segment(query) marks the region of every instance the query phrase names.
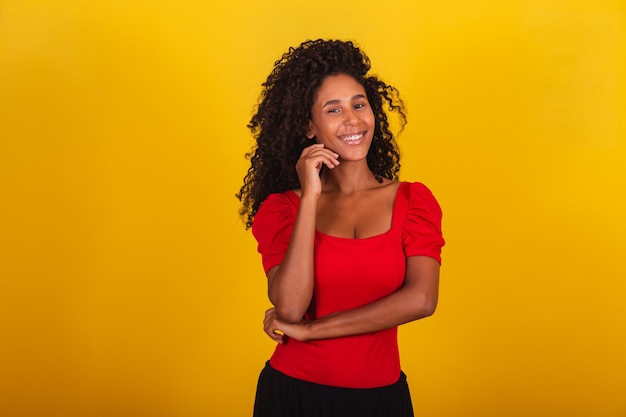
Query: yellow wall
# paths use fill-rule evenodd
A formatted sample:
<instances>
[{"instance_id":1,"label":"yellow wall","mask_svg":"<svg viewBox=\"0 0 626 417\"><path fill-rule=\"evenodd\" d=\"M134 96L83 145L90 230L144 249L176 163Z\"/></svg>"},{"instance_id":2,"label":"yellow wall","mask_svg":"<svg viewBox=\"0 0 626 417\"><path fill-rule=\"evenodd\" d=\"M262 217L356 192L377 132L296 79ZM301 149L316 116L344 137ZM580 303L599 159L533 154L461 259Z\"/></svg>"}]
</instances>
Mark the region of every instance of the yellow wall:
<instances>
[{"instance_id":1,"label":"yellow wall","mask_svg":"<svg viewBox=\"0 0 626 417\"><path fill-rule=\"evenodd\" d=\"M353 1L313 4L288 1L207 2L186 0L115 0L85 1L1 0L0 11L0 412L1 416L250 416L257 374L273 347L260 328L266 306L265 283L254 241L239 221L235 196L248 164L243 157L252 142L246 126L263 80L282 51L306 38L329 37L357 40L371 57L377 73L401 89L409 110L409 125L399 140L403 151L403 180L421 180L431 187L444 207L446 239L440 308L434 317L401 329L402 356L419 417L626 416L626 219L626 4L620 0L432 1Z\"/></svg>"}]
</instances>

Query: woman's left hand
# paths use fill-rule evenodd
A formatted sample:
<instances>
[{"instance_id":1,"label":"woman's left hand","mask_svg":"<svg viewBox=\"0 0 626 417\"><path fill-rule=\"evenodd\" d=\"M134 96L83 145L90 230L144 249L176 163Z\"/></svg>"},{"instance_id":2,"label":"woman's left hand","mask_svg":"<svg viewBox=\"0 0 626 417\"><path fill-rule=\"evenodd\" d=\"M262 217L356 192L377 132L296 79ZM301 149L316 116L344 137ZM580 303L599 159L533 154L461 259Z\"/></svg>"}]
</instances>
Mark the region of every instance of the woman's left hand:
<instances>
[{"instance_id":1,"label":"woman's left hand","mask_svg":"<svg viewBox=\"0 0 626 417\"><path fill-rule=\"evenodd\" d=\"M282 320L274 308L271 308L265 311L264 328L265 333L273 340L279 343L285 343L288 337L301 341L305 341L309 340L310 322L303 320L298 323L290 323Z\"/></svg>"}]
</instances>

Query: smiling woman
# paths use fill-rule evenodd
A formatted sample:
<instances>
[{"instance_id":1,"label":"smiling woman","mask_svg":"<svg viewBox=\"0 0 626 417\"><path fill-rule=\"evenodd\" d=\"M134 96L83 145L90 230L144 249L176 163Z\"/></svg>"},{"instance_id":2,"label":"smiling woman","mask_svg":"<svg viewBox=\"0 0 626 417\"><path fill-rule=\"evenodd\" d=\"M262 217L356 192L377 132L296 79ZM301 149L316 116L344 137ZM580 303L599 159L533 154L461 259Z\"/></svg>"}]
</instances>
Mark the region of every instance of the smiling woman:
<instances>
[{"instance_id":1,"label":"smiling woman","mask_svg":"<svg viewBox=\"0 0 626 417\"><path fill-rule=\"evenodd\" d=\"M441 231L441 209L425 185L398 181L399 153L383 107L383 101L404 120L404 108L396 89L367 74L370 68L368 58L351 42L310 40L282 56L265 83L261 103L249 126L258 142L250 156L251 166L238 196L243 201L242 215L256 238L268 281L268 294L273 307L265 312L264 331L279 344L260 375L254 410L255 416L413 416L413 411L406 378L400 367L397 334L398 325L432 315L437 305L441 248L444 244Z\"/></svg>"},{"instance_id":2,"label":"smiling woman","mask_svg":"<svg viewBox=\"0 0 626 417\"><path fill-rule=\"evenodd\" d=\"M373 112L370 106L363 86L350 76L344 73L327 77L319 88L315 102L311 111L311 118L306 136L310 139L315 139L327 148L335 150L338 154L340 161L359 161L366 158L372 140L375 121Z\"/></svg>"}]
</instances>

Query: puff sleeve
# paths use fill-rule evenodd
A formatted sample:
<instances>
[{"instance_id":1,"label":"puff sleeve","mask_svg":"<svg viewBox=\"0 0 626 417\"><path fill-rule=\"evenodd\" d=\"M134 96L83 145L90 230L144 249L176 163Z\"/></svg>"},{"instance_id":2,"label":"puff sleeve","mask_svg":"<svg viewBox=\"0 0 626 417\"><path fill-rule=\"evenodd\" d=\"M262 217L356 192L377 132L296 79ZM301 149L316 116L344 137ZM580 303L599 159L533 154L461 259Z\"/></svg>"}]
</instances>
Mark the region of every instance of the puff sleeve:
<instances>
[{"instance_id":1,"label":"puff sleeve","mask_svg":"<svg viewBox=\"0 0 626 417\"><path fill-rule=\"evenodd\" d=\"M280 194L271 194L261 205L253 221L252 228L252 232L258 244L258 252L261 254L263 267L266 273L272 268L280 264L285 256L291 236L295 219L297 213L297 209L284 192Z\"/></svg>"},{"instance_id":2,"label":"puff sleeve","mask_svg":"<svg viewBox=\"0 0 626 417\"><path fill-rule=\"evenodd\" d=\"M420 183L411 183L409 187L408 205L407 212L403 229L403 245L406 256L429 256L441 263L441 250L445 243L441 229L442 211L437 201L429 189L424 185Z\"/></svg>"}]
</instances>

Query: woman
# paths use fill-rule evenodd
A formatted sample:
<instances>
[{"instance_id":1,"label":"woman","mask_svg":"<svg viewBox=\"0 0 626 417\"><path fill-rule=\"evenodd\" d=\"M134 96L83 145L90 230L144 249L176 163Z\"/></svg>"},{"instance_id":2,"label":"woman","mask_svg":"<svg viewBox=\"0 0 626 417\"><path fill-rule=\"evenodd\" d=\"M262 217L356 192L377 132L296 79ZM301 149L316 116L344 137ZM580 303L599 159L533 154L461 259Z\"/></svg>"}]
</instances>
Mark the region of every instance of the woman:
<instances>
[{"instance_id":1,"label":"woman","mask_svg":"<svg viewBox=\"0 0 626 417\"><path fill-rule=\"evenodd\" d=\"M399 115L402 127L405 123L404 107L396 89L369 74L370 61L352 42L310 40L282 55L265 83L258 108L249 125L258 143L249 156L252 163L238 196L243 203L241 213L257 240L268 282L268 294L273 307L265 312L264 331L279 344L260 376L254 410L256 416L413 416L413 411L405 375L401 372L397 341L397 326L433 314L437 303L441 247L444 243L441 232L441 210L425 185L398 181L399 153L382 104Z\"/></svg>"}]
</instances>

